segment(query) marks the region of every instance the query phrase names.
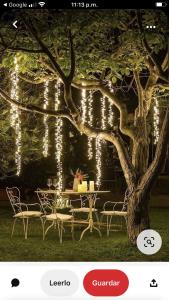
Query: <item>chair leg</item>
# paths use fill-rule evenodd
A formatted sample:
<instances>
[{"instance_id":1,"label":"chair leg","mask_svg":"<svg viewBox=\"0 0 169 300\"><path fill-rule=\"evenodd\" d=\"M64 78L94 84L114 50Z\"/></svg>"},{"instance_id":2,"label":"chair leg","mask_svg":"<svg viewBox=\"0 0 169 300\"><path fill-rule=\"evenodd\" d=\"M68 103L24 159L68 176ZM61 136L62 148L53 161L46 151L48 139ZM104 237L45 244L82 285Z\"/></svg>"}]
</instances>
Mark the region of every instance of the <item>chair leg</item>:
<instances>
[{"instance_id":1,"label":"chair leg","mask_svg":"<svg viewBox=\"0 0 169 300\"><path fill-rule=\"evenodd\" d=\"M108 229L110 234L111 227L112 217L112 216L110 216L109 224Z\"/></svg>"},{"instance_id":2,"label":"chair leg","mask_svg":"<svg viewBox=\"0 0 169 300\"><path fill-rule=\"evenodd\" d=\"M103 219L104 215L102 214L101 213L100 222L101 224L103 221Z\"/></svg>"},{"instance_id":3,"label":"chair leg","mask_svg":"<svg viewBox=\"0 0 169 300\"><path fill-rule=\"evenodd\" d=\"M72 240L74 241L74 220L72 220L71 225Z\"/></svg>"},{"instance_id":4,"label":"chair leg","mask_svg":"<svg viewBox=\"0 0 169 300\"><path fill-rule=\"evenodd\" d=\"M11 238L13 237L15 226L17 219L18 218L14 218L13 225L12 227Z\"/></svg>"},{"instance_id":5,"label":"chair leg","mask_svg":"<svg viewBox=\"0 0 169 300\"><path fill-rule=\"evenodd\" d=\"M58 228L59 239L60 241L60 225L58 220L57 222Z\"/></svg>"},{"instance_id":6,"label":"chair leg","mask_svg":"<svg viewBox=\"0 0 169 300\"><path fill-rule=\"evenodd\" d=\"M44 240L44 236L45 228L45 223L46 219L44 222L44 220L41 216L40 219L42 227L43 240Z\"/></svg>"},{"instance_id":7,"label":"chair leg","mask_svg":"<svg viewBox=\"0 0 169 300\"><path fill-rule=\"evenodd\" d=\"M100 222L98 214L98 212L95 212L95 214L97 222L99 228L100 230Z\"/></svg>"},{"instance_id":8,"label":"chair leg","mask_svg":"<svg viewBox=\"0 0 169 300\"><path fill-rule=\"evenodd\" d=\"M109 216L107 216L107 236L109 236Z\"/></svg>"},{"instance_id":9,"label":"chair leg","mask_svg":"<svg viewBox=\"0 0 169 300\"><path fill-rule=\"evenodd\" d=\"M24 234L25 240L26 238L26 228L25 219L23 217L22 221L23 221Z\"/></svg>"},{"instance_id":10,"label":"chair leg","mask_svg":"<svg viewBox=\"0 0 169 300\"><path fill-rule=\"evenodd\" d=\"M52 228L54 226L54 222L55 222L54 220L50 226L48 226L48 227L44 233L44 239L45 241L45 237L50 228Z\"/></svg>"},{"instance_id":11,"label":"chair leg","mask_svg":"<svg viewBox=\"0 0 169 300\"><path fill-rule=\"evenodd\" d=\"M28 229L29 223L29 219L27 217L26 221L25 230L25 239L29 238L28 237Z\"/></svg>"},{"instance_id":12,"label":"chair leg","mask_svg":"<svg viewBox=\"0 0 169 300\"><path fill-rule=\"evenodd\" d=\"M60 222L60 244L62 244L62 240L63 232L63 222Z\"/></svg>"}]
</instances>

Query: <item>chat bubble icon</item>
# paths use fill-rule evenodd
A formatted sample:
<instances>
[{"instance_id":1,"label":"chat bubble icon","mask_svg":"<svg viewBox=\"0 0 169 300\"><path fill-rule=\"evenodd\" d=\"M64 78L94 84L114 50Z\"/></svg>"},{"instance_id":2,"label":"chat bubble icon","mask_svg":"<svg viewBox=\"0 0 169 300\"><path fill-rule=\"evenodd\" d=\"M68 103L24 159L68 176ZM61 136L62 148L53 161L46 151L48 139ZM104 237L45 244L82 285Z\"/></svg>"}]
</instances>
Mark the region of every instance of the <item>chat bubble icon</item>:
<instances>
[{"instance_id":1,"label":"chat bubble icon","mask_svg":"<svg viewBox=\"0 0 169 300\"><path fill-rule=\"evenodd\" d=\"M11 280L11 286L14 287L18 287L20 283L20 281L16 278L15 278Z\"/></svg>"}]
</instances>

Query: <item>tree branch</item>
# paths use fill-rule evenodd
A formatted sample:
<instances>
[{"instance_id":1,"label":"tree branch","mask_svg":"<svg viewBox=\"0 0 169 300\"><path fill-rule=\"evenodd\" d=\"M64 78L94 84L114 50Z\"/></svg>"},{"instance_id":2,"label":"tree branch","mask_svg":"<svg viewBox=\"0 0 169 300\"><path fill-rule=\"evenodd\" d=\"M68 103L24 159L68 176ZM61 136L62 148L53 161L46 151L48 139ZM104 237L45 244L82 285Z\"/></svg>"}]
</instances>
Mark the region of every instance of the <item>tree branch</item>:
<instances>
[{"instance_id":1,"label":"tree branch","mask_svg":"<svg viewBox=\"0 0 169 300\"><path fill-rule=\"evenodd\" d=\"M137 89L138 96L139 108L138 106L139 110L139 116L143 116L144 114L143 98L143 90L140 80L138 71L134 70L136 71L133 71L135 81Z\"/></svg>"},{"instance_id":2,"label":"tree branch","mask_svg":"<svg viewBox=\"0 0 169 300\"><path fill-rule=\"evenodd\" d=\"M128 116L129 116L126 105L119 100L115 95L114 93L109 90L109 88L104 85L104 84L97 80L93 80L79 79L72 83L72 87L73 86L80 89L95 90L99 90L103 95L107 97L109 102L117 107L120 113L120 129L122 133L128 136L133 140L136 138L134 128L129 127L128 122Z\"/></svg>"},{"instance_id":3,"label":"tree branch","mask_svg":"<svg viewBox=\"0 0 169 300\"><path fill-rule=\"evenodd\" d=\"M149 190L150 190L155 180L163 166L164 159L166 154L167 147L169 140L169 107L166 112L165 118L163 122L161 133L156 150L155 157L153 161L145 174L142 178L141 182L140 183L139 188L144 190L144 188L146 193L148 189Z\"/></svg>"},{"instance_id":4,"label":"tree branch","mask_svg":"<svg viewBox=\"0 0 169 300\"><path fill-rule=\"evenodd\" d=\"M35 79L29 78L21 74L19 74L18 77L24 81L29 83L32 84L38 85L39 84L46 82L48 80L54 80L57 79L52 76L46 76L42 78L38 79Z\"/></svg>"},{"instance_id":5,"label":"tree branch","mask_svg":"<svg viewBox=\"0 0 169 300\"><path fill-rule=\"evenodd\" d=\"M125 178L127 185L131 187L135 185L136 175L127 149L118 131L110 131L98 129L94 129L87 125L82 123L80 119L76 122L76 128L82 133L83 133L89 137L94 138L99 138L107 141L113 143L117 150L122 169L124 173Z\"/></svg>"},{"instance_id":6,"label":"tree branch","mask_svg":"<svg viewBox=\"0 0 169 300\"><path fill-rule=\"evenodd\" d=\"M135 132L134 127L131 127L128 125L129 121L128 119L129 115L127 109L126 104L122 102L116 97L114 93L109 90L110 89L104 86L105 85L100 85L100 87L99 89L102 94L107 97L109 102L113 105L115 105L118 109L120 113L120 129L122 133L128 136L133 140L137 137L136 136Z\"/></svg>"},{"instance_id":7,"label":"tree branch","mask_svg":"<svg viewBox=\"0 0 169 300\"><path fill-rule=\"evenodd\" d=\"M47 46L46 46L40 38L38 33L37 32L37 31L30 20L28 22L24 20L24 23L25 25L28 29L32 35L38 43L43 51L48 57L52 65L63 82L66 83L66 77L64 73L57 62L56 61L54 57Z\"/></svg>"},{"instance_id":8,"label":"tree branch","mask_svg":"<svg viewBox=\"0 0 169 300\"><path fill-rule=\"evenodd\" d=\"M61 117L66 118L74 125L73 119L71 117L68 111L68 110L64 109L66 110L53 111L55 110L47 110L32 104L25 105L22 103L15 100L8 96L9 95L0 88L0 96L7 102L12 105L15 105L18 109L29 112L36 113L44 115L47 115L55 117Z\"/></svg>"}]
</instances>

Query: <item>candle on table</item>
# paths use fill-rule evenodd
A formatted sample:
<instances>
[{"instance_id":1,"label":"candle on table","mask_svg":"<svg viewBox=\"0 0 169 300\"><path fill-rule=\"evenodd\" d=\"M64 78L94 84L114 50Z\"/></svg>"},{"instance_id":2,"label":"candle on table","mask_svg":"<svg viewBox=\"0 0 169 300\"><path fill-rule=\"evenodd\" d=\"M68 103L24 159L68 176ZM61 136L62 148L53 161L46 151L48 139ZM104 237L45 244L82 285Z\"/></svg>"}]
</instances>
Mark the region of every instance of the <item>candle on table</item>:
<instances>
[{"instance_id":1,"label":"candle on table","mask_svg":"<svg viewBox=\"0 0 169 300\"><path fill-rule=\"evenodd\" d=\"M89 184L89 189L92 193L94 190L94 181L90 181Z\"/></svg>"},{"instance_id":2,"label":"candle on table","mask_svg":"<svg viewBox=\"0 0 169 300\"><path fill-rule=\"evenodd\" d=\"M86 192L87 192L87 181L82 181L83 191Z\"/></svg>"},{"instance_id":3,"label":"candle on table","mask_svg":"<svg viewBox=\"0 0 169 300\"><path fill-rule=\"evenodd\" d=\"M83 192L83 185L82 184L78 184L78 192Z\"/></svg>"}]
</instances>

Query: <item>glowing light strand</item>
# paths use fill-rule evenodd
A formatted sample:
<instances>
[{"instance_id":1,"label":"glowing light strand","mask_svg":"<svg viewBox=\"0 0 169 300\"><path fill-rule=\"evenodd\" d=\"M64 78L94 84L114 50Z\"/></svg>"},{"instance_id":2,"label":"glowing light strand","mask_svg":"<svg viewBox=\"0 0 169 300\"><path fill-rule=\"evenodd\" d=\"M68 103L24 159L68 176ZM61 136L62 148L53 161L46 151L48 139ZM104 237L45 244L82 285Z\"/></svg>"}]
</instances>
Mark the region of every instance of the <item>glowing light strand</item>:
<instances>
[{"instance_id":1,"label":"glowing light strand","mask_svg":"<svg viewBox=\"0 0 169 300\"><path fill-rule=\"evenodd\" d=\"M88 105L88 122L89 126L92 126L93 124L93 96L92 91L89 92ZM88 158L90 161L93 157L93 139L90 137L88 137Z\"/></svg>"},{"instance_id":2,"label":"glowing light strand","mask_svg":"<svg viewBox=\"0 0 169 300\"><path fill-rule=\"evenodd\" d=\"M159 139L159 133L160 135L159 129L160 119L159 104L158 100L156 96L154 96L154 100L153 115L153 119L154 135L154 144L157 144Z\"/></svg>"},{"instance_id":3,"label":"glowing light strand","mask_svg":"<svg viewBox=\"0 0 169 300\"><path fill-rule=\"evenodd\" d=\"M22 159L21 154L21 142L22 138L21 125L20 112L18 108L14 105L12 103L10 112L11 116L10 121L11 119L11 126L14 128L15 132L15 143L16 147L15 154L15 161L17 169L16 174L20 176ZM15 101L19 101L19 79L18 75L19 71L18 60L16 56L15 55L14 62L14 70L11 74L11 92L10 94L11 98L17 100Z\"/></svg>"},{"instance_id":4,"label":"glowing light strand","mask_svg":"<svg viewBox=\"0 0 169 300\"><path fill-rule=\"evenodd\" d=\"M108 107L108 123L112 128L114 124L114 113L112 104L109 102ZM108 85L111 92L114 92L114 90L112 86L111 81L109 81Z\"/></svg>"},{"instance_id":5,"label":"glowing light strand","mask_svg":"<svg viewBox=\"0 0 169 300\"><path fill-rule=\"evenodd\" d=\"M48 120L48 116L46 115L44 115L44 119L43 120L44 124L45 132L43 140L43 153L44 157L47 157L48 156L49 146L49 133ZM46 81L44 84L44 101L43 108L46 109L48 108L49 101L48 97L49 91L49 81Z\"/></svg>"},{"instance_id":6,"label":"glowing light strand","mask_svg":"<svg viewBox=\"0 0 169 300\"><path fill-rule=\"evenodd\" d=\"M101 99L101 127L104 131L106 128L107 123L106 125L107 122L105 121L107 121L106 116L106 98L104 95Z\"/></svg>"},{"instance_id":7,"label":"glowing light strand","mask_svg":"<svg viewBox=\"0 0 169 300\"><path fill-rule=\"evenodd\" d=\"M96 139L96 185L98 189L99 189L101 185L102 173L102 146L103 142L98 136ZM103 96L101 98L101 129L105 130L107 126L106 109L106 98L107 97Z\"/></svg>"},{"instance_id":8,"label":"glowing light strand","mask_svg":"<svg viewBox=\"0 0 169 300\"><path fill-rule=\"evenodd\" d=\"M102 171L101 173L102 167L102 146L101 142L102 142L100 138L98 136L96 139L96 184L98 191L101 185L101 183Z\"/></svg>"},{"instance_id":9,"label":"glowing light strand","mask_svg":"<svg viewBox=\"0 0 169 300\"><path fill-rule=\"evenodd\" d=\"M82 123L85 124L87 120L87 103L86 90L84 89L82 89L81 96L82 96L81 101L82 116Z\"/></svg>"},{"instance_id":10,"label":"glowing light strand","mask_svg":"<svg viewBox=\"0 0 169 300\"><path fill-rule=\"evenodd\" d=\"M56 150L55 155L57 166L58 173L58 177L57 188L59 192L61 192L63 188L63 162L62 164L63 158L63 120L62 118L58 118L56 119L55 130L55 140ZM61 85L60 81L57 81L55 85L55 110L58 110L60 105L60 96L61 92L60 87L61 89Z\"/></svg>"}]
</instances>

